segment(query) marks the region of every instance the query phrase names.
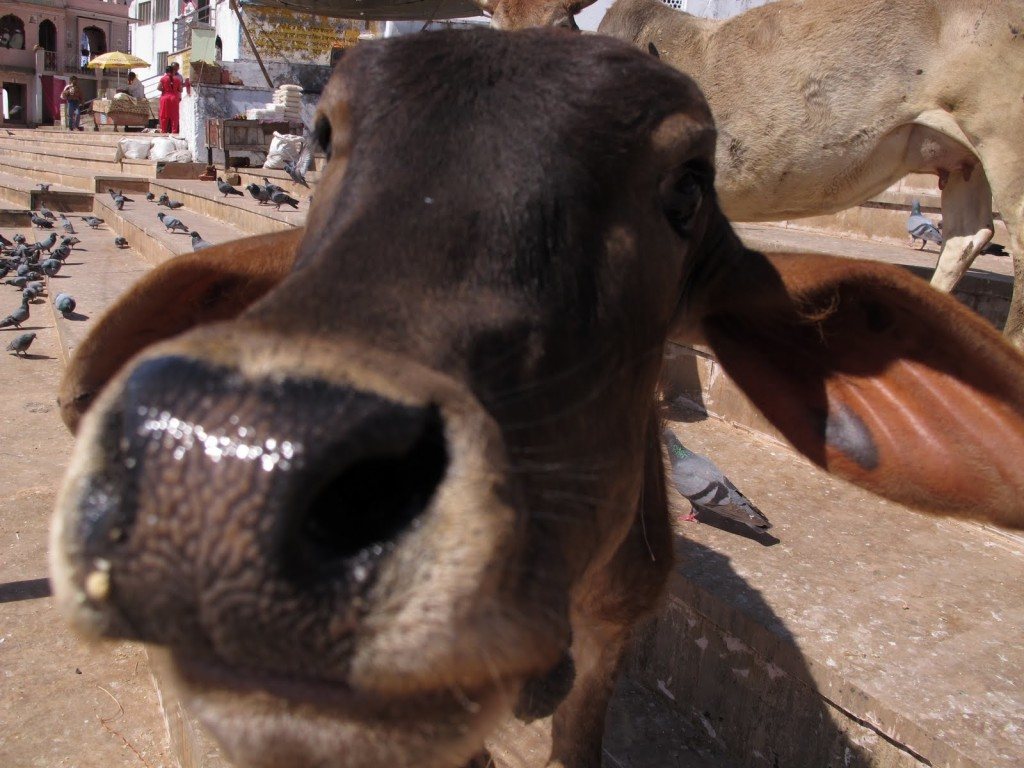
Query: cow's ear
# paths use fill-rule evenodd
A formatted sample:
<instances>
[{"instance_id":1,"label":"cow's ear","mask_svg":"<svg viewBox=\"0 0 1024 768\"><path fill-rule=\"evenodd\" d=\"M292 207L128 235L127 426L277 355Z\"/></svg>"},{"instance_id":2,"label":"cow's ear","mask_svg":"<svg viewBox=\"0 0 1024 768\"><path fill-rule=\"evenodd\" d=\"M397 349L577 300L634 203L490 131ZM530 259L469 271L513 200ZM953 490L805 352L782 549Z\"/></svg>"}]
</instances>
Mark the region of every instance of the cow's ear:
<instances>
[{"instance_id":1,"label":"cow's ear","mask_svg":"<svg viewBox=\"0 0 1024 768\"><path fill-rule=\"evenodd\" d=\"M881 495L926 511L988 520L1024 529L1024 357L978 316L901 268L875 263L809 254L764 255L747 251L731 280L716 278L698 322L704 337L727 371L763 413L804 454L824 468Z\"/></svg>"},{"instance_id":2,"label":"cow's ear","mask_svg":"<svg viewBox=\"0 0 1024 768\"><path fill-rule=\"evenodd\" d=\"M101 390L127 361L144 348L205 323L234 318L281 281L291 270L303 230L293 230L243 239L174 258L156 267L135 284L102 316L73 354L61 384L58 398L63 421L75 433L80 419Z\"/></svg>"}]
</instances>

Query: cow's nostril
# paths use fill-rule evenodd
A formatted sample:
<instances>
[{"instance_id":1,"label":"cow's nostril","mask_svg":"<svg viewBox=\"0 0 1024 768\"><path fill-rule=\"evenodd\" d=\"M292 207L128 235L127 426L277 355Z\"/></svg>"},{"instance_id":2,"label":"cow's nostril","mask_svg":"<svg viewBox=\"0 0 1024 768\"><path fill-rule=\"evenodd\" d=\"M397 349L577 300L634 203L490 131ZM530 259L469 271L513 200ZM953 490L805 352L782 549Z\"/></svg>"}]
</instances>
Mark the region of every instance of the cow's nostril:
<instances>
[{"instance_id":1,"label":"cow's nostril","mask_svg":"<svg viewBox=\"0 0 1024 768\"><path fill-rule=\"evenodd\" d=\"M393 445L352 461L331 476L326 476L306 507L299 531L303 569L330 570L339 563L376 547L386 548L426 510L447 469L448 455L442 421L436 409L429 409L416 434L397 436Z\"/></svg>"}]
</instances>

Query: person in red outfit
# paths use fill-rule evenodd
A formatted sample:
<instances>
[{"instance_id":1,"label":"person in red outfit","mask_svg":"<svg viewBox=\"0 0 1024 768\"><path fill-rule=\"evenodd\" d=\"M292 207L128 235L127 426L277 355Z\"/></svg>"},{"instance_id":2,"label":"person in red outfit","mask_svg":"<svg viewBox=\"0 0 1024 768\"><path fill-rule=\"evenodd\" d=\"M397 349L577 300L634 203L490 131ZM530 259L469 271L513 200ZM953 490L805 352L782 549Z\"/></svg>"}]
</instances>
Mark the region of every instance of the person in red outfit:
<instances>
[{"instance_id":1,"label":"person in red outfit","mask_svg":"<svg viewBox=\"0 0 1024 768\"><path fill-rule=\"evenodd\" d=\"M181 87L180 80L174 76L174 66L167 66L158 84L158 89L161 93L159 114L160 130L166 133L179 133L179 108L181 96Z\"/></svg>"}]
</instances>

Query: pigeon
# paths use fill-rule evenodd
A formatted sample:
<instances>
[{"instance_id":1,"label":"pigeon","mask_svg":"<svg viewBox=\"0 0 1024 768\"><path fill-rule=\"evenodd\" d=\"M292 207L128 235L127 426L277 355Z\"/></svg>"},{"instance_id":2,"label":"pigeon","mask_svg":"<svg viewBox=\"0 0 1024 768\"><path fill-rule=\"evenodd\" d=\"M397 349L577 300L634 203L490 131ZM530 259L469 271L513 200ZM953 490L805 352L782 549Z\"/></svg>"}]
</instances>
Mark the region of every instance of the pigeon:
<instances>
[{"instance_id":1,"label":"pigeon","mask_svg":"<svg viewBox=\"0 0 1024 768\"><path fill-rule=\"evenodd\" d=\"M38 183L37 185L42 192L45 193L49 192L51 185L50 183Z\"/></svg>"},{"instance_id":2,"label":"pigeon","mask_svg":"<svg viewBox=\"0 0 1024 768\"><path fill-rule=\"evenodd\" d=\"M943 241L942 235L938 228L926 217L922 215L919 200L915 199L912 204L912 210L908 218L906 229L911 238L911 248L919 238L922 242L919 250L923 250L924 246L930 241L941 245Z\"/></svg>"},{"instance_id":3,"label":"pigeon","mask_svg":"<svg viewBox=\"0 0 1024 768\"><path fill-rule=\"evenodd\" d=\"M180 201L172 200L165 193L160 196L158 201L158 205L162 205L174 210L184 206Z\"/></svg>"},{"instance_id":4,"label":"pigeon","mask_svg":"<svg viewBox=\"0 0 1024 768\"><path fill-rule=\"evenodd\" d=\"M671 431L664 429L663 436L667 445L672 469L671 480L677 491L691 502L692 512L685 520L698 520L698 514L710 513L742 523L756 531L764 531L772 527L770 522L733 484L716 465L707 458L694 453L685 448Z\"/></svg>"},{"instance_id":5,"label":"pigeon","mask_svg":"<svg viewBox=\"0 0 1024 768\"><path fill-rule=\"evenodd\" d=\"M0 328L4 328L12 326L19 328L21 323L28 319L29 315L28 299L23 297L20 307L16 308L12 313L0 320Z\"/></svg>"},{"instance_id":6,"label":"pigeon","mask_svg":"<svg viewBox=\"0 0 1024 768\"><path fill-rule=\"evenodd\" d=\"M66 246L70 248L82 242L76 237L72 236L68 236L63 238L60 244L60 248Z\"/></svg>"},{"instance_id":7,"label":"pigeon","mask_svg":"<svg viewBox=\"0 0 1024 768\"><path fill-rule=\"evenodd\" d=\"M190 232L189 228L182 223L179 219L168 216L160 211L157 215L160 220L169 231L181 231L186 233Z\"/></svg>"},{"instance_id":8,"label":"pigeon","mask_svg":"<svg viewBox=\"0 0 1024 768\"><path fill-rule=\"evenodd\" d=\"M155 197L154 193L152 192L147 192L145 196L145 199L150 202L154 201Z\"/></svg>"},{"instance_id":9,"label":"pigeon","mask_svg":"<svg viewBox=\"0 0 1024 768\"><path fill-rule=\"evenodd\" d=\"M122 197L119 197L114 199L115 206L119 211L123 210L124 204L125 206L126 199Z\"/></svg>"},{"instance_id":10,"label":"pigeon","mask_svg":"<svg viewBox=\"0 0 1024 768\"><path fill-rule=\"evenodd\" d=\"M53 227L53 223L49 220L43 217L37 215L33 213L31 216L31 220L32 224L39 228L45 228L49 229Z\"/></svg>"},{"instance_id":11,"label":"pigeon","mask_svg":"<svg viewBox=\"0 0 1024 768\"><path fill-rule=\"evenodd\" d=\"M63 262L70 254L71 248L70 246L61 245L51 252L51 258L58 259Z\"/></svg>"},{"instance_id":12,"label":"pigeon","mask_svg":"<svg viewBox=\"0 0 1024 768\"><path fill-rule=\"evenodd\" d=\"M269 195L276 191L284 191L283 188L271 182L268 177L264 176L263 179L264 183L263 188Z\"/></svg>"},{"instance_id":13,"label":"pigeon","mask_svg":"<svg viewBox=\"0 0 1024 768\"><path fill-rule=\"evenodd\" d=\"M122 236L118 236L114 238L114 242L115 246L121 249L128 247L128 242L126 238Z\"/></svg>"},{"instance_id":14,"label":"pigeon","mask_svg":"<svg viewBox=\"0 0 1024 768\"><path fill-rule=\"evenodd\" d=\"M56 221L56 216L49 209L44 206L40 206L40 215L45 218L52 221Z\"/></svg>"},{"instance_id":15,"label":"pigeon","mask_svg":"<svg viewBox=\"0 0 1024 768\"><path fill-rule=\"evenodd\" d=\"M26 286L29 281L29 277L26 275L22 275L14 278L10 278L5 280L5 284L11 285L17 288L22 289Z\"/></svg>"},{"instance_id":16,"label":"pigeon","mask_svg":"<svg viewBox=\"0 0 1024 768\"><path fill-rule=\"evenodd\" d=\"M280 190L272 192L271 196L271 200L274 204L277 210L280 210L281 205L291 205L296 211L298 208L298 201L283 191Z\"/></svg>"},{"instance_id":17,"label":"pigeon","mask_svg":"<svg viewBox=\"0 0 1024 768\"><path fill-rule=\"evenodd\" d=\"M218 190L226 197L231 195L242 196L244 197L244 193L230 184L223 180L218 176L216 179Z\"/></svg>"},{"instance_id":18,"label":"pigeon","mask_svg":"<svg viewBox=\"0 0 1024 768\"><path fill-rule=\"evenodd\" d=\"M41 281L36 280L27 282L23 291L28 290L35 290L40 292L45 290L45 284Z\"/></svg>"},{"instance_id":19,"label":"pigeon","mask_svg":"<svg viewBox=\"0 0 1024 768\"><path fill-rule=\"evenodd\" d=\"M70 295L66 293L59 293L54 300L54 306L62 315L66 316L74 312L77 304L75 299Z\"/></svg>"},{"instance_id":20,"label":"pigeon","mask_svg":"<svg viewBox=\"0 0 1024 768\"><path fill-rule=\"evenodd\" d=\"M40 263L40 267L47 276L52 277L58 274L64 263L57 259L49 258Z\"/></svg>"},{"instance_id":21,"label":"pigeon","mask_svg":"<svg viewBox=\"0 0 1024 768\"><path fill-rule=\"evenodd\" d=\"M295 182L307 188L309 187L305 177L304 169L300 168L297 160L295 164L285 159L284 165L284 169Z\"/></svg>"},{"instance_id":22,"label":"pigeon","mask_svg":"<svg viewBox=\"0 0 1024 768\"><path fill-rule=\"evenodd\" d=\"M57 235L55 232L51 232L46 239L37 243L37 248L49 252L57 242Z\"/></svg>"},{"instance_id":23,"label":"pigeon","mask_svg":"<svg viewBox=\"0 0 1024 768\"><path fill-rule=\"evenodd\" d=\"M37 335L34 331L21 334L13 339L7 346L7 350L14 353L16 356L24 354L32 344Z\"/></svg>"},{"instance_id":24,"label":"pigeon","mask_svg":"<svg viewBox=\"0 0 1024 768\"><path fill-rule=\"evenodd\" d=\"M21 234L16 234L12 236L15 243L23 244L27 242L27 238Z\"/></svg>"},{"instance_id":25,"label":"pigeon","mask_svg":"<svg viewBox=\"0 0 1024 768\"><path fill-rule=\"evenodd\" d=\"M33 281L26 284L25 288L22 291L22 296L26 298L29 302L33 300L43 293L44 287L37 281Z\"/></svg>"},{"instance_id":26,"label":"pigeon","mask_svg":"<svg viewBox=\"0 0 1024 768\"><path fill-rule=\"evenodd\" d=\"M62 215L60 221L61 226L65 233L69 235L74 235L76 233L72 224L66 217Z\"/></svg>"},{"instance_id":27,"label":"pigeon","mask_svg":"<svg viewBox=\"0 0 1024 768\"><path fill-rule=\"evenodd\" d=\"M250 183L245 187L252 197L257 200L260 205L266 204L270 198L270 194L262 187L254 183Z\"/></svg>"},{"instance_id":28,"label":"pigeon","mask_svg":"<svg viewBox=\"0 0 1024 768\"><path fill-rule=\"evenodd\" d=\"M192 242L193 251L198 251L212 246L213 244L207 241L205 241L197 231L192 231L190 234Z\"/></svg>"},{"instance_id":29,"label":"pigeon","mask_svg":"<svg viewBox=\"0 0 1024 768\"><path fill-rule=\"evenodd\" d=\"M991 241L983 247L981 251L982 254L1000 256L1005 256L1009 255L1004 245Z\"/></svg>"},{"instance_id":30,"label":"pigeon","mask_svg":"<svg viewBox=\"0 0 1024 768\"><path fill-rule=\"evenodd\" d=\"M8 129L5 129L7 135L10 136L15 136L16 134L12 131Z\"/></svg>"},{"instance_id":31,"label":"pigeon","mask_svg":"<svg viewBox=\"0 0 1024 768\"><path fill-rule=\"evenodd\" d=\"M81 219L87 223L87 225L93 229L97 229L100 225L104 223L104 220L94 216L82 216Z\"/></svg>"},{"instance_id":32,"label":"pigeon","mask_svg":"<svg viewBox=\"0 0 1024 768\"><path fill-rule=\"evenodd\" d=\"M116 196L116 194L113 189L108 187L108 193L113 200Z\"/></svg>"}]
</instances>

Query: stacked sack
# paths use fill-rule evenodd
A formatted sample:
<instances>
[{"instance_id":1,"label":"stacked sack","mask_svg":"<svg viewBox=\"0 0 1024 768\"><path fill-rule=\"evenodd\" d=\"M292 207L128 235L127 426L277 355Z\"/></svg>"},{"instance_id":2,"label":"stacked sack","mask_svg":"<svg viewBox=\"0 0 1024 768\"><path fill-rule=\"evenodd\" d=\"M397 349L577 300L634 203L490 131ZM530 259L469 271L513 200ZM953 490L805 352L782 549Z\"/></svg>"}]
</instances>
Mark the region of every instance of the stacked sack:
<instances>
[{"instance_id":1,"label":"stacked sack","mask_svg":"<svg viewBox=\"0 0 1024 768\"><path fill-rule=\"evenodd\" d=\"M286 121L299 121L301 117L301 103L302 89L300 85L280 85L275 91L271 102L260 108L251 108L246 111L247 119L260 119Z\"/></svg>"}]
</instances>

